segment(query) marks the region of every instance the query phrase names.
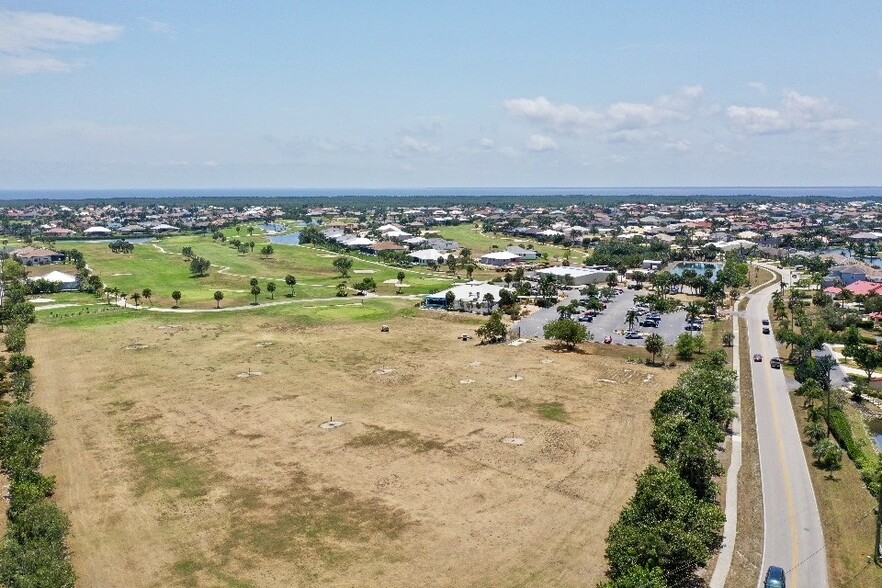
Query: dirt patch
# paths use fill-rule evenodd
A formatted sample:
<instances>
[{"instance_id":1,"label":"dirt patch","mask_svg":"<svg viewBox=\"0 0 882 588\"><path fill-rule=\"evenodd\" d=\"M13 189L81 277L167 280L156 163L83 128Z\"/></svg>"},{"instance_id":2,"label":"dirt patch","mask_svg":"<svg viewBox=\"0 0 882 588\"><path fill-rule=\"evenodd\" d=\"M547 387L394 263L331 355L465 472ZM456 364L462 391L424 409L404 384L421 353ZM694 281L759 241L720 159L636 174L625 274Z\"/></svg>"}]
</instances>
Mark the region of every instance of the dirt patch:
<instances>
[{"instance_id":1,"label":"dirt patch","mask_svg":"<svg viewBox=\"0 0 882 588\"><path fill-rule=\"evenodd\" d=\"M145 313L127 322L81 329L38 323L29 330L28 352L35 356L36 401L59 421L44 460L46 474L58 476L57 500L72 519L71 549L76 570L84 586L328 586L379 585L392 587L469 585L590 586L603 579L606 532L634 491L634 475L654 461L649 410L662 390L674 384L678 370L658 370L650 383L638 385L645 376L616 355L562 354L549 365L540 346L462 346L456 338L469 322L420 315L304 328L285 315L213 316L209 325L197 316L182 318L173 338L158 317ZM259 353L262 376L257 385L231 385L227 366L243 364ZM151 348L118 361L120 341L137 341ZM492 376L466 386L459 383L475 369ZM395 372L375 378L376 366L395 366ZM515 367L525 381L516 386L508 379ZM346 424L330 431L319 426L332 419ZM379 331L380 321L395 330L394 340ZM500 442L509 436L525 440L521 446ZM273 346L255 348L277 333ZM598 378L612 378L621 384L598 384Z\"/></svg>"},{"instance_id":2,"label":"dirt patch","mask_svg":"<svg viewBox=\"0 0 882 588\"><path fill-rule=\"evenodd\" d=\"M148 344L140 343L134 343L124 347L125 350L141 350L146 349L150 346Z\"/></svg>"}]
</instances>

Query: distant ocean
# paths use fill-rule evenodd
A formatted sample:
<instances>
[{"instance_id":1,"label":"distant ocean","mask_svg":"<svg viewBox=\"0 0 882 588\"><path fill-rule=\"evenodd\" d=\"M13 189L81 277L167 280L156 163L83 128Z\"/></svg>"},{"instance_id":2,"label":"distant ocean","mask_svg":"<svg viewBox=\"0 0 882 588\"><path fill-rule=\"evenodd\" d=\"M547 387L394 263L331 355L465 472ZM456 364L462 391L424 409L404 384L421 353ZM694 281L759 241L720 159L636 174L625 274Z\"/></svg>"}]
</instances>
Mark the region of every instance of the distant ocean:
<instances>
[{"instance_id":1,"label":"distant ocean","mask_svg":"<svg viewBox=\"0 0 882 588\"><path fill-rule=\"evenodd\" d=\"M269 198L380 196L390 197L475 196L583 196L622 197L626 196L721 197L733 196L802 197L871 198L882 197L882 187L875 186L869 187L860 186L856 187L569 187L565 188L541 187L470 188L466 187L434 188L391 188L381 189L346 188L236 189L104 189L82 190L0 190L0 200L27 200L38 199L71 200L102 198L209 198L213 197L236 198L260 197Z\"/></svg>"}]
</instances>

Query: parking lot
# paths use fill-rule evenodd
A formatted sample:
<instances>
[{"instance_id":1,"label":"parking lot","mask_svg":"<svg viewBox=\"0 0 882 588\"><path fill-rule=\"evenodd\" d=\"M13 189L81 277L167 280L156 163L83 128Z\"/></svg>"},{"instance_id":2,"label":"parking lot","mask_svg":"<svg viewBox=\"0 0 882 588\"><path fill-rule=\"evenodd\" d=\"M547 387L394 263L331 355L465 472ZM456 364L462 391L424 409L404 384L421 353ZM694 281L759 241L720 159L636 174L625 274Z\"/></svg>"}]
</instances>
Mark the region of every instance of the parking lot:
<instances>
[{"instance_id":1,"label":"parking lot","mask_svg":"<svg viewBox=\"0 0 882 588\"><path fill-rule=\"evenodd\" d=\"M627 328L625 321L628 310L633 307L635 295L645 292L624 289L623 293L615 297L607 303L607 309L594 317L593 321L583 323L594 336L594 342L601 342L609 335L614 343L643 347L645 339L625 339ZM542 309L516 323L515 327L520 329L520 337L543 337L543 326L559 318L556 307L582 297L576 289L566 291L567 298L552 307ZM673 344L683 331L686 320L685 310L663 315L658 328L644 327L635 324L634 330L644 337L657 332L664 338L667 344Z\"/></svg>"}]
</instances>

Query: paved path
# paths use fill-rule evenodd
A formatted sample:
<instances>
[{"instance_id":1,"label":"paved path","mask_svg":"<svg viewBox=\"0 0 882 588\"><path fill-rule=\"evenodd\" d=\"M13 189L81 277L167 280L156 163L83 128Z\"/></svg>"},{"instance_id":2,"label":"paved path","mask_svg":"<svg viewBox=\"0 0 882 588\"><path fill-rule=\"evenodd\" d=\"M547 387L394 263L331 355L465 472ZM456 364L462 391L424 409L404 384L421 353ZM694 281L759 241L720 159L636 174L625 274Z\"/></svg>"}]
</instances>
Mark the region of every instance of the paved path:
<instances>
[{"instance_id":1,"label":"paved path","mask_svg":"<svg viewBox=\"0 0 882 588\"><path fill-rule=\"evenodd\" d=\"M732 446L731 459L727 474L725 505L725 513L726 519L723 531L723 543L710 582L710 588L724 588L731 567L737 535L738 491L739 474L742 461L741 410L741 396L740 389L741 368L739 314L733 311L732 321L733 343L732 360L734 370L736 374L735 389L735 403L734 408L736 415L731 424L731 440Z\"/></svg>"},{"instance_id":2,"label":"paved path","mask_svg":"<svg viewBox=\"0 0 882 588\"><path fill-rule=\"evenodd\" d=\"M771 285L752 295L747 306L746 314L750 355L758 353L763 355L763 362L751 362L764 509L764 544L760 583L769 565L778 565L786 571L788 588L825 588L829 585L823 531L810 475L783 371L769 368L769 358L777 356L777 346L773 336L762 334L762 319L768 318L768 307L777 285ZM768 270L776 272L777 268L763 265Z\"/></svg>"}]
</instances>

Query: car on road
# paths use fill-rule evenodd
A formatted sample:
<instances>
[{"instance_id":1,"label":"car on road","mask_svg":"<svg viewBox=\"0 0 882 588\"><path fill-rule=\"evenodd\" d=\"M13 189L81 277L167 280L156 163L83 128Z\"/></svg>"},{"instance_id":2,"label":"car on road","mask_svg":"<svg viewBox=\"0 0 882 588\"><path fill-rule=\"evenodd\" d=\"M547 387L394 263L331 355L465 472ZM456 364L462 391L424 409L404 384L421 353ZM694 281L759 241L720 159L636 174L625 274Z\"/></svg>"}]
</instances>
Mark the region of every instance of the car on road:
<instances>
[{"instance_id":1,"label":"car on road","mask_svg":"<svg viewBox=\"0 0 882 588\"><path fill-rule=\"evenodd\" d=\"M612 337L609 335L608 335L604 337L603 343L606 344L611 344L612 342Z\"/></svg>"},{"instance_id":2,"label":"car on road","mask_svg":"<svg viewBox=\"0 0 882 588\"><path fill-rule=\"evenodd\" d=\"M701 325L692 323L688 323L684 326L684 330L689 331L701 331L702 329Z\"/></svg>"},{"instance_id":3,"label":"car on road","mask_svg":"<svg viewBox=\"0 0 882 588\"><path fill-rule=\"evenodd\" d=\"M774 369L780 369L781 367L781 363L782 363L780 358L775 357L770 359L770 367Z\"/></svg>"},{"instance_id":4,"label":"car on road","mask_svg":"<svg viewBox=\"0 0 882 588\"><path fill-rule=\"evenodd\" d=\"M633 331L627 331L625 335L625 339L641 339L644 337L641 333Z\"/></svg>"},{"instance_id":5,"label":"car on road","mask_svg":"<svg viewBox=\"0 0 882 588\"><path fill-rule=\"evenodd\" d=\"M593 322L593 316L586 313L586 314L581 315L578 317L578 321L583 322Z\"/></svg>"},{"instance_id":6,"label":"car on road","mask_svg":"<svg viewBox=\"0 0 882 588\"><path fill-rule=\"evenodd\" d=\"M764 585L763 583L764 588L786 588L785 572L782 568L775 566L770 566L767 571L765 578Z\"/></svg>"},{"instance_id":7,"label":"car on road","mask_svg":"<svg viewBox=\"0 0 882 588\"><path fill-rule=\"evenodd\" d=\"M761 362L763 361L763 357L762 355L757 353L753 355L753 361L756 362Z\"/></svg>"},{"instance_id":8,"label":"car on road","mask_svg":"<svg viewBox=\"0 0 882 588\"><path fill-rule=\"evenodd\" d=\"M765 326L769 326L770 324L770 320L768 319L763 319L762 321L762 325Z\"/></svg>"},{"instance_id":9,"label":"car on road","mask_svg":"<svg viewBox=\"0 0 882 588\"><path fill-rule=\"evenodd\" d=\"M658 328L659 326L659 322L660 321L647 318L647 319L642 320L639 324L640 326L654 328Z\"/></svg>"},{"instance_id":10,"label":"car on road","mask_svg":"<svg viewBox=\"0 0 882 588\"><path fill-rule=\"evenodd\" d=\"M770 328L768 327L763 327L762 332L762 334L770 334Z\"/></svg>"}]
</instances>

